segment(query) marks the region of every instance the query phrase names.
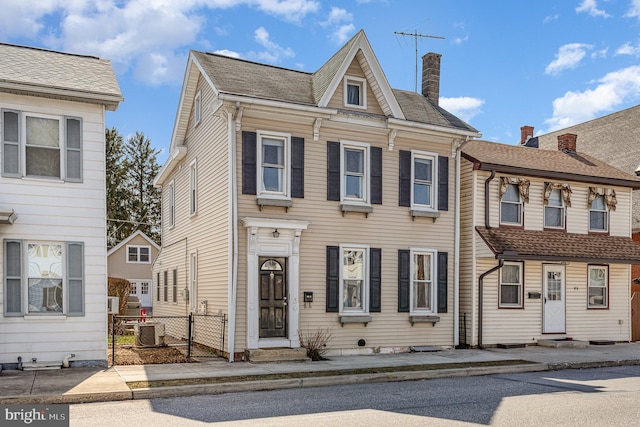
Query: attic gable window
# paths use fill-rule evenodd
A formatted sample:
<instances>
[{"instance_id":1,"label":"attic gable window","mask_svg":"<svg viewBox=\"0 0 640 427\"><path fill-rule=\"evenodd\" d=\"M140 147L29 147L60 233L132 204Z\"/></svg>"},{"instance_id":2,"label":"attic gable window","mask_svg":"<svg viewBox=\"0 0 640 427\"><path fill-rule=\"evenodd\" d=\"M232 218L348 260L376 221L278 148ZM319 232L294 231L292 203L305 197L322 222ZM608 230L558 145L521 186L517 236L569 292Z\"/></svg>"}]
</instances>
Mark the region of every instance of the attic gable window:
<instances>
[{"instance_id":1,"label":"attic gable window","mask_svg":"<svg viewBox=\"0 0 640 427\"><path fill-rule=\"evenodd\" d=\"M345 76L344 81L344 103L345 107L351 107L366 108L366 80L361 78Z\"/></svg>"}]
</instances>

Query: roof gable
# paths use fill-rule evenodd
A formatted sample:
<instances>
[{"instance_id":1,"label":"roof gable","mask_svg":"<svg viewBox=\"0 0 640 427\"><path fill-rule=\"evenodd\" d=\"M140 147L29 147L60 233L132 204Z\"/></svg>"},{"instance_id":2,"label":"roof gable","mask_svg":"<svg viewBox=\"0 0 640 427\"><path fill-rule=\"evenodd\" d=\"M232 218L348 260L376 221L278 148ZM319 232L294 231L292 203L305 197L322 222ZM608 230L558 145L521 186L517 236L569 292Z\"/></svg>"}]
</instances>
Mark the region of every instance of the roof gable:
<instances>
[{"instance_id":1,"label":"roof gable","mask_svg":"<svg viewBox=\"0 0 640 427\"><path fill-rule=\"evenodd\" d=\"M148 242L149 245L153 247L159 252L160 248L150 237L148 237L145 233L140 230L137 230L108 251L107 256L109 256L116 252L123 247L128 244L137 237L139 236Z\"/></svg>"},{"instance_id":2,"label":"roof gable","mask_svg":"<svg viewBox=\"0 0 640 427\"><path fill-rule=\"evenodd\" d=\"M405 119L403 112L395 98L394 94L363 30L361 30L348 42L324 65L314 75L313 80L315 97L319 107L327 107L330 101L335 95L354 59L356 59L365 75L367 81L385 115L399 119Z\"/></svg>"}]
</instances>

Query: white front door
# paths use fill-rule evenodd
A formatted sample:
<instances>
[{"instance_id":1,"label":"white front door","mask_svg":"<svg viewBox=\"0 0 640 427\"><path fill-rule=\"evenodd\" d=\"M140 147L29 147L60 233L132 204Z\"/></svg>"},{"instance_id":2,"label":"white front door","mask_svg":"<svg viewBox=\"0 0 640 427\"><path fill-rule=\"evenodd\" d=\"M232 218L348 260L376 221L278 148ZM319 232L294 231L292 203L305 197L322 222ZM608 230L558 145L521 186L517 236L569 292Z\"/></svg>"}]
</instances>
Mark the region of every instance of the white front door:
<instances>
[{"instance_id":1,"label":"white front door","mask_svg":"<svg viewBox=\"0 0 640 427\"><path fill-rule=\"evenodd\" d=\"M132 288L131 295L137 296L139 299L142 307L151 307L152 305L151 285L151 281L137 281L131 282Z\"/></svg>"},{"instance_id":2,"label":"white front door","mask_svg":"<svg viewBox=\"0 0 640 427\"><path fill-rule=\"evenodd\" d=\"M565 267L562 265L550 265L543 265L544 286L543 301L543 333L566 333L565 322L566 318L565 314Z\"/></svg>"}]
</instances>

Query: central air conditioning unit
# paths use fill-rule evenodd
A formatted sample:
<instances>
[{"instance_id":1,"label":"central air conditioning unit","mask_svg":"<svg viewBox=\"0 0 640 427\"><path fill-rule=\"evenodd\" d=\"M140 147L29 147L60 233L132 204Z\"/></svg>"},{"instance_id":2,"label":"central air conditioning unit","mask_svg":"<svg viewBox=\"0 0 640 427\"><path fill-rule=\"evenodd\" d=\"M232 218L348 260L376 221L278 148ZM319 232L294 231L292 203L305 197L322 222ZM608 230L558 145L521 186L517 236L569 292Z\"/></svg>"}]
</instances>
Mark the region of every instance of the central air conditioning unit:
<instances>
[{"instance_id":1,"label":"central air conditioning unit","mask_svg":"<svg viewBox=\"0 0 640 427\"><path fill-rule=\"evenodd\" d=\"M144 323L138 323L134 325L135 347L156 347L165 345L164 339L165 337L165 325L161 323L148 322Z\"/></svg>"}]
</instances>

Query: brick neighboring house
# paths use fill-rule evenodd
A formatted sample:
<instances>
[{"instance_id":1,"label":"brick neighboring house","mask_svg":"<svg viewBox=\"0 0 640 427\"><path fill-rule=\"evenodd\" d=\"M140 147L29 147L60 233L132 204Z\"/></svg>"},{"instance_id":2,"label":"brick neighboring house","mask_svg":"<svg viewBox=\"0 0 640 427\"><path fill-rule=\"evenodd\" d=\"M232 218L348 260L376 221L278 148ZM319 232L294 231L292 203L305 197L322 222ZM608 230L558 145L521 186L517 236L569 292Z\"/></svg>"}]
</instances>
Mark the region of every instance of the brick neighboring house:
<instances>
[{"instance_id":1,"label":"brick neighboring house","mask_svg":"<svg viewBox=\"0 0 640 427\"><path fill-rule=\"evenodd\" d=\"M333 335L328 350L341 354L406 351L412 346L439 345L452 347L456 343L457 313L455 303L456 167L460 144L480 133L439 106L440 54L427 54L423 59L423 94L391 88L363 31L359 32L313 74L197 51L190 52L168 160L155 181L162 188L163 226L161 251L153 267L155 283L154 313L160 315L189 312L228 314L224 353L234 361L255 350L275 348L300 349L300 331L330 329Z\"/></svg>"},{"instance_id":2,"label":"brick neighboring house","mask_svg":"<svg viewBox=\"0 0 640 427\"><path fill-rule=\"evenodd\" d=\"M107 365L107 282L105 135L105 113L115 111L123 99L111 63L101 58L0 43L0 149L1 153L0 200L0 273L3 279L0 300L2 315L0 319L0 363L4 366L16 366L20 357L24 364L33 361L60 364L72 353L71 365Z\"/></svg>"},{"instance_id":3,"label":"brick neighboring house","mask_svg":"<svg viewBox=\"0 0 640 427\"><path fill-rule=\"evenodd\" d=\"M640 179L575 149L582 146L573 133L557 137L556 149L550 150L470 140L463 148L461 170L461 234L460 311L466 322L466 343L473 346L519 343L535 343L542 339L561 339L629 341L631 337L629 296L631 272L630 264L640 262L640 247L631 240L631 192L640 189Z\"/></svg>"}]
</instances>

